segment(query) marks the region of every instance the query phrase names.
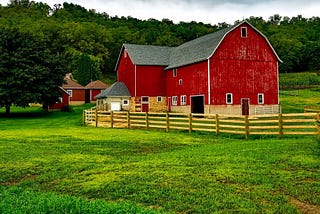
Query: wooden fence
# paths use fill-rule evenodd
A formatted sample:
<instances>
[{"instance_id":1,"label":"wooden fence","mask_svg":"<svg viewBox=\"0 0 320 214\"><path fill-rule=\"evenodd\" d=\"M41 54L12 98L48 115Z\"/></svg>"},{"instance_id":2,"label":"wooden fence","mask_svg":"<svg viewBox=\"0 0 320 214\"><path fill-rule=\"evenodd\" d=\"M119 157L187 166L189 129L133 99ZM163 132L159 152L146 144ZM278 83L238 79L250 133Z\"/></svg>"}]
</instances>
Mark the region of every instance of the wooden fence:
<instances>
[{"instance_id":1,"label":"wooden fence","mask_svg":"<svg viewBox=\"0 0 320 214\"><path fill-rule=\"evenodd\" d=\"M305 106L304 108L304 112L315 112L320 113L320 106Z\"/></svg>"},{"instance_id":2,"label":"wooden fence","mask_svg":"<svg viewBox=\"0 0 320 214\"><path fill-rule=\"evenodd\" d=\"M224 133L242 135L248 140L250 135L278 135L280 139L285 135L318 135L320 138L320 113L314 113L280 114L242 116L232 115L210 114L193 114L171 113L137 112L99 111L93 109L83 111L83 120L84 124L98 127L121 128L142 128L149 129L153 128L166 130L168 132L173 129L178 130L187 130L190 134L194 131L199 131L214 132L217 136L221 133Z\"/></svg>"}]
</instances>

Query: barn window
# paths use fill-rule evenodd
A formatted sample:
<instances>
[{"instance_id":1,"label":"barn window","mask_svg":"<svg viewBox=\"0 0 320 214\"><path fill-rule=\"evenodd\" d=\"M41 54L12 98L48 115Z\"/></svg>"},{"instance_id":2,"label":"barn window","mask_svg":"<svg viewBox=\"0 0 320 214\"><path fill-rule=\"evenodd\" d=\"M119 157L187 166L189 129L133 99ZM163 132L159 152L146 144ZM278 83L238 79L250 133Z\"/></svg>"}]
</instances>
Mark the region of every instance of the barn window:
<instances>
[{"instance_id":1,"label":"barn window","mask_svg":"<svg viewBox=\"0 0 320 214\"><path fill-rule=\"evenodd\" d=\"M233 104L233 94L231 93L227 93L226 96L226 104Z\"/></svg>"},{"instance_id":2,"label":"barn window","mask_svg":"<svg viewBox=\"0 0 320 214\"><path fill-rule=\"evenodd\" d=\"M259 93L258 96L258 104L264 104L264 94L263 93Z\"/></svg>"},{"instance_id":3,"label":"barn window","mask_svg":"<svg viewBox=\"0 0 320 214\"><path fill-rule=\"evenodd\" d=\"M172 99L172 105L176 106L177 105L178 97L177 96L173 96Z\"/></svg>"},{"instance_id":4,"label":"barn window","mask_svg":"<svg viewBox=\"0 0 320 214\"><path fill-rule=\"evenodd\" d=\"M182 95L181 98L181 100L180 101L182 106L186 105L186 95Z\"/></svg>"},{"instance_id":5,"label":"barn window","mask_svg":"<svg viewBox=\"0 0 320 214\"><path fill-rule=\"evenodd\" d=\"M127 58L127 52L128 51L124 50L124 58Z\"/></svg>"},{"instance_id":6,"label":"barn window","mask_svg":"<svg viewBox=\"0 0 320 214\"><path fill-rule=\"evenodd\" d=\"M142 99L142 103L144 104L148 104L149 102L149 97L145 96L143 96Z\"/></svg>"},{"instance_id":7,"label":"barn window","mask_svg":"<svg viewBox=\"0 0 320 214\"><path fill-rule=\"evenodd\" d=\"M173 69L173 77L177 77L177 69Z\"/></svg>"},{"instance_id":8,"label":"barn window","mask_svg":"<svg viewBox=\"0 0 320 214\"><path fill-rule=\"evenodd\" d=\"M72 97L72 93L73 95L72 90L67 90L67 94L68 93L70 97Z\"/></svg>"},{"instance_id":9,"label":"barn window","mask_svg":"<svg viewBox=\"0 0 320 214\"><path fill-rule=\"evenodd\" d=\"M124 99L122 102L123 106L128 106L129 104L129 100L128 99Z\"/></svg>"},{"instance_id":10,"label":"barn window","mask_svg":"<svg viewBox=\"0 0 320 214\"><path fill-rule=\"evenodd\" d=\"M247 27L241 27L241 37L246 38L247 36Z\"/></svg>"},{"instance_id":11,"label":"barn window","mask_svg":"<svg viewBox=\"0 0 320 214\"><path fill-rule=\"evenodd\" d=\"M162 97L160 96L157 97L157 102L162 102Z\"/></svg>"},{"instance_id":12,"label":"barn window","mask_svg":"<svg viewBox=\"0 0 320 214\"><path fill-rule=\"evenodd\" d=\"M183 80L181 79L179 79L179 85L182 85L183 84Z\"/></svg>"}]
</instances>

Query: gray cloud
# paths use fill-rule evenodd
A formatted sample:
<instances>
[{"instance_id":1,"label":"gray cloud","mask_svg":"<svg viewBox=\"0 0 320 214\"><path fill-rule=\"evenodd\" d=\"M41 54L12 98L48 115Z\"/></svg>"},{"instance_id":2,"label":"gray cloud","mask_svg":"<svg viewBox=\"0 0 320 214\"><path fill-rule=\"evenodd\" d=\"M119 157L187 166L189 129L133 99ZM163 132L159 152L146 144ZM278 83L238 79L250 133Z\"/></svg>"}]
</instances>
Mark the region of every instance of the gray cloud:
<instances>
[{"instance_id":1,"label":"gray cloud","mask_svg":"<svg viewBox=\"0 0 320 214\"><path fill-rule=\"evenodd\" d=\"M241 20L248 17L253 16L263 17L265 19L275 14L292 17L300 14L306 17L319 16L320 6L320 0L314 0L303 1L299 0L217 0L135 0L93 0L89 1L83 0L41 0L52 6L57 3L70 2L83 6L89 9L95 9L99 12L105 12L113 16L130 16L142 19L154 18L160 20L167 18L173 20L174 22L185 21L195 21L214 24L221 22L226 22L232 24L237 20ZM10 1L8 0L0 0L0 4L5 5Z\"/></svg>"}]
</instances>

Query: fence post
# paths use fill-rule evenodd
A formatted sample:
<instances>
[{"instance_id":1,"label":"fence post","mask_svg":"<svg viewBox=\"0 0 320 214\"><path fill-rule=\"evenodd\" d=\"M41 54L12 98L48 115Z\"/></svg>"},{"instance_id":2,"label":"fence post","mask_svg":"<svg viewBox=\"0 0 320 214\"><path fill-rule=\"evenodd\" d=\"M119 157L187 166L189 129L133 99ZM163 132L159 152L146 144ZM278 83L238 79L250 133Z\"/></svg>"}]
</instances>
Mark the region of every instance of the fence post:
<instances>
[{"instance_id":1,"label":"fence post","mask_svg":"<svg viewBox=\"0 0 320 214\"><path fill-rule=\"evenodd\" d=\"M192 132L192 114L191 112L188 116L189 122L189 134L193 133Z\"/></svg>"},{"instance_id":2,"label":"fence post","mask_svg":"<svg viewBox=\"0 0 320 214\"><path fill-rule=\"evenodd\" d=\"M320 111L317 115L317 124L318 134L319 139L320 137Z\"/></svg>"},{"instance_id":3,"label":"fence post","mask_svg":"<svg viewBox=\"0 0 320 214\"><path fill-rule=\"evenodd\" d=\"M149 129L149 115L147 111L146 114L146 128Z\"/></svg>"},{"instance_id":4,"label":"fence post","mask_svg":"<svg viewBox=\"0 0 320 214\"><path fill-rule=\"evenodd\" d=\"M96 107L95 112L95 126L98 127L98 111Z\"/></svg>"},{"instance_id":5,"label":"fence post","mask_svg":"<svg viewBox=\"0 0 320 214\"><path fill-rule=\"evenodd\" d=\"M278 116L278 119L279 123L278 121L279 127L279 139L282 139L283 135L283 117L281 112Z\"/></svg>"},{"instance_id":6,"label":"fence post","mask_svg":"<svg viewBox=\"0 0 320 214\"><path fill-rule=\"evenodd\" d=\"M130 128L130 111L127 111L127 128Z\"/></svg>"},{"instance_id":7,"label":"fence post","mask_svg":"<svg viewBox=\"0 0 320 214\"><path fill-rule=\"evenodd\" d=\"M113 111L111 111L110 114L110 125L112 129L114 125L113 116Z\"/></svg>"},{"instance_id":8,"label":"fence post","mask_svg":"<svg viewBox=\"0 0 320 214\"><path fill-rule=\"evenodd\" d=\"M219 116L220 115L216 114L216 119L215 117L216 123L216 135L218 138L219 134L219 128L220 130L219 125Z\"/></svg>"},{"instance_id":9,"label":"fence post","mask_svg":"<svg viewBox=\"0 0 320 214\"><path fill-rule=\"evenodd\" d=\"M166 132L169 132L169 113L167 110L166 115Z\"/></svg>"},{"instance_id":10,"label":"fence post","mask_svg":"<svg viewBox=\"0 0 320 214\"><path fill-rule=\"evenodd\" d=\"M82 120L82 124L85 125L86 125L85 116L85 111L87 110L83 110Z\"/></svg>"},{"instance_id":11,"label":"fence post","mask_svg":"<svg viewBox=\"0 0 320 214\"><path fill-rule=\"evenodd\" d=\"M245 115L244 119L245 117L245 136L247 142L249 139L249 120L248 115Z\"/></svg>"}]
</instances>

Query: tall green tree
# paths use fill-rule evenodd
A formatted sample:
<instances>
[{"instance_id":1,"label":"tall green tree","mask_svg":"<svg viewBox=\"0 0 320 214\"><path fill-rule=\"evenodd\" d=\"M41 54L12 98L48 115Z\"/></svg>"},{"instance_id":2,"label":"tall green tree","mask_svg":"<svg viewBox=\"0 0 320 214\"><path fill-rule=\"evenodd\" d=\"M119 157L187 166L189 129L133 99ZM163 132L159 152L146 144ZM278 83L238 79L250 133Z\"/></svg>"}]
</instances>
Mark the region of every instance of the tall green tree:
<instances>
[{"instance_id":1,"label":"tall green tree","mask_svg":"<svg viewBox=\"0 0 320 214\"><path fill-rule=\"evenodd\" d=\"M92 81L94 81L100 79L102 74L99 68L99 64L98 60L93 57L88 55L89 54L81 54L78 59L77 64L77 69L73 72L73 76L81 85L85 86Z\"/></svg>"},{"instance_id":2,"label":"tall green tree","mask_svg":"<svg viewBox=\"0 0 320 214\"><path fill-rule=\"evenodd\" d=\"M56 101L56 99L59 95L58 87L63 83L63 79L65 72L61 64L59 55L51 52L47 47L45 42L27 33L23 33L16 29L1 29L0 34L0 107L6 107L6 113L9 114L11 105L26 107L31 103L42 103L45 107Z\"/></svg>"}]
</instances>

